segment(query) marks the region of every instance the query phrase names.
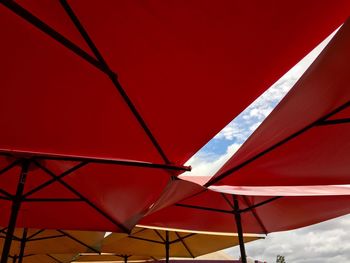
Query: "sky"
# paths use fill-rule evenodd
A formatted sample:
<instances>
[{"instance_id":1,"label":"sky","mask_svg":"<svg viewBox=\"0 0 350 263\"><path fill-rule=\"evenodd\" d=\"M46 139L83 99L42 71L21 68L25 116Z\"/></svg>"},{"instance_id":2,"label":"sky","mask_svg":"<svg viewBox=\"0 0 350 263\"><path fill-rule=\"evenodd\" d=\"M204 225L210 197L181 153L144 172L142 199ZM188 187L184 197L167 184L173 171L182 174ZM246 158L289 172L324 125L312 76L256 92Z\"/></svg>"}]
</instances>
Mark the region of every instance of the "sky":
<instances>
[{"instance_id":1,"label":"sky","mask_svg":"<svg viewBox=\"0 0 350 263\"><path fill-rule=\"evenodd\" d=\"M335 33L334 32L282 77L263 94L221 131L206 145L186 163L193 168L190 175L213 175L237 150L243 143L261 123L290 89L300 77L326 45ZM301 263L307 263L350 262L350 236L347 232L350 227L350 216L344 216L339 218L320 223L312 226L290 231L269 234L265 240L261 240L255 241L246 245L247 255L255 259L270 262L276 262L276 258L277 254L285 256L286 262ZM226 251L235 258L239 257L239 248L231 248Z\"/></svg>"}]
</instances>

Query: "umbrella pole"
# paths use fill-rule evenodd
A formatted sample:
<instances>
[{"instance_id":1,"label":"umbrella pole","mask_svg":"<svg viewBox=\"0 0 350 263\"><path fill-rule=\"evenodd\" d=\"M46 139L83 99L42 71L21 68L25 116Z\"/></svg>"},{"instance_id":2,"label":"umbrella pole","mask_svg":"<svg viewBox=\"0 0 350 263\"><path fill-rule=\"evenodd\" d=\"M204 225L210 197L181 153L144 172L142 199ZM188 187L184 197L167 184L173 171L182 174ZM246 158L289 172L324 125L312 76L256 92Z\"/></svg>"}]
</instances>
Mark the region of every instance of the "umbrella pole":
<instances>
[{"instance_id":1,"label":"umbrella pole","mask_svg":"<svg viewBox=\"0 0 350 263\"><path fill-rule=\"evenodd\" d=\"M28 232L27 228L24 228L23 231L23 235L21 240L21 244L20 251L18 259L18 263L22 263L24 255L25 246L27 241L27 230Z\"/></svg>"},{"instance_id":2,"label":"umbrella pole","mask_svg":"<svg viewBox=\"0 0 350 263\"><path fill-rule=\"evenodd\" d=\"M17 255L14 255L13 257L13 261L11 262L16 263L17 261Z\"/></svg>"},{"instance_id":3,"label":"umbrella pole","mask_svg":"<svg viewBox=\"0 0 350 263\"><path fill-rule=\"evenodd\" d=\"M166 236L165 245L166 259L166 263L169 263L169 252L170 248L169 237L169 232L167 231L165 232Z\"/></svg>"},{"instance_id":4,"label":"umbrella pole","mask_svg":"<svg viewBox=\"0 0 350 263\"><path fill-rule=\"evenodd\" d=\"M24 189L24 186L26 178L30 163L30 161L26 159L24 159L21 164L21 170L17 187L16 194L13 198L12 203L12 208L8 227L3 248L1 259L1 263L7 263L8 261L9 254L12 241L16 224L17 219L21 204L21 201Z\"/></svg>"},{"instance_id":5,"label":"umbrella pole","mask_svg":"<svg viewBox=\"0 0 350 263\"><path fill-rule=\"evenodd\" d=\"M124 258L124 263L127 263L128 261L128 256L125 255Z\"/></svg>"},{"instance_id":6,"label":"umbrella pole","mask_svg":"<svg viewBox=\"0 0 350 263\"><path fill-rule=\"evenodd\" d=\"M234 212L236 224L238 235L240 250L241 255L241 259L242 263L247 263L244 241L243 237L243 233L241 221L241 216L239 210L239 206L237 197L234 194L233 196L234 208Z\"/></svg>"}]
</instances>

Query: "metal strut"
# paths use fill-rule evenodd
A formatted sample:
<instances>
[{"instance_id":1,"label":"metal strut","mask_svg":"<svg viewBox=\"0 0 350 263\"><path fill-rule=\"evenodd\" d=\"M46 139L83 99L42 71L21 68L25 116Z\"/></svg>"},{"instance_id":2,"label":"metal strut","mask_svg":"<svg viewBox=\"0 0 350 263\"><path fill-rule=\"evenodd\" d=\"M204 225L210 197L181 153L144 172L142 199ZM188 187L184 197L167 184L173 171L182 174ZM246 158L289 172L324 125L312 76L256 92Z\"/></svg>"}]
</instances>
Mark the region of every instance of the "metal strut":
<instances>
[{"instance_id":1,"label":"metal strut","mask_svg":"<svg viewBox=\"0 0 350 263\"><path fill-rule=\"evenodd\" d=\"M166 259L166 263L169 263L170 246L169 237L169 232L167 231L165 232L166 236L165 241Z\"/></svg>"},{"instance_id":2,"label":"metal strut","mask_svg":"<svg viewBox=\"0 0 350 263\"><path fill-rule=\"evenodd\" d=\"M241 259L242 263L247 263L244 241L243 237L243 233L241 221L241 216L239 210L239 206L237 196L233 195L234 209L234 213L236 224L238 235L240 250L241 255Z\"/></svg>"},{"instance_id":3,"label":"metal strut","mask_svg":"<svg viewBox=\"0 0 350 263\"><path fill-rule=\"evenodd\" d=\"M23 261L25 247L27 240L27 236L28 230L29 229L25 228L23 229L23 233L21 241L20 252L18 258L18 263L22 263Z\"/></svg>"},{"instance_id":4,"label":"metal strut","mask_svg":"<svg viewBox=\"0 0 350 263\"><path fill-rule=\"evenodd\" d=\"M12 241L16 224L17 219L19 212L22 200L23 190L24 192L24 186L26 178L29 168L30 164L30 160L26 159L23 159L21 165L21 170L17 187L16 194L13 198L12 203L12 207L9 222L8 229L6 235L1 258L1 263L7 263L8 261L9 254Z\"/></svg>"}]
</instances>

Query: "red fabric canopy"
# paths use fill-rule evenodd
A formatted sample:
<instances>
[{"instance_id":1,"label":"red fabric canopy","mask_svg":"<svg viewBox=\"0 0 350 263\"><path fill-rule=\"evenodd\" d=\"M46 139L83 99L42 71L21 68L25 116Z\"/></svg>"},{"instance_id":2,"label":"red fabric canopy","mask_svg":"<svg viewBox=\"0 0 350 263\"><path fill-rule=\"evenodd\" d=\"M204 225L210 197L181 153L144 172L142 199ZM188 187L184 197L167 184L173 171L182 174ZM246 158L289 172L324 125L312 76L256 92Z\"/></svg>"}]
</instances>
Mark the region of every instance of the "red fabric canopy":
<instances>
[{"instance_id":1,"label":"red fabric canopy","mask_svg":"<svg viewBox=\"0 0 350 263\"><path fill-rule=\"evenodd\" d=\"M350 200L350 195L318 196L285 196L281 197L277 196L253 196L237 195L239 210L241 216L243 233L257 233L266 234L272 232L289 230L306 226L344 215L350 212L349 202ZM191 188L192 197L189 197L181 201L175 201L176 204L155 212L147 216L140 221L140 224L152 226L199 231L222 232L237 232L236 224L234 214L233 196L229 194L225 194L211 191L189 182L182 181L181 183L187 191Z\"/></svg>"},{"instance_id":2,"label":"red fabric canopy","mask_svg":"<svg viewBox=\"0 0 350 263\"><path fill-rule=\"evenodd\" d=\"M349 1L243 1L221 1L215 4L211 1L102 1L68 0L72 8L112 71L117 73L126 92L172 163L181 164L186 161L250 103L345 20L350 10ZM107 158L114 158L161 162L161 159L127 106L106 75L5 7L0 6L1 24L8 25L1 28L1 78L2 88L0 113L2 122L0 149L16 150ZM62 6L57 1L17 0L19 4L88 53L92 54Z\"/></svg>"},{"instance_id":3,"label":"red fabric canopy","mask_svg":"<svg viewBox=\"0 0 350 263\"><path fill-rule=\"evenodd\" d=\"M236 153L217 173L208 185L254 186L261 185L267 186L278 185L295 185L350 184L349 174L350 170L349 163L350 135L350 91L349 87L350 79L349 71L350 59L350 21L348 20L337 33L328 45L287 95L246 142Z\"/></svg>"},{"instance_id":4,"label":"red fabric canopy","mask_svg":"<svg viewBox=\"0 0 350 263\"><path fill-rule=\"evenodd\" d=\"M1 204L4 215L0 220L0 225L7 225L11 203L7 200L14 200L20 167L10 164L23 157L32 158L23 195L28 198L22 202L17 226L26 227L125 231L133 226L155 201L171 175L177 175L160 169L151 169L141 162L182 164L256 97L332 31L343 22L350 9L350 4L347 0L327 2L294 0L289 3L278 1L246 1L242 2L228 1L172 1L69 1L3 0L0 7L0 28L1 71L0 118L0 150L10 156L1 159ZM131 164L120 160L138 160ZM87 161L79 157L94 158ZM104 159L102 164L95 159ZM36 194L29 195L34 188ZM118 160L118 165L110 160Z\"/></svg>"},{"instance_id":5,"label":"red fabric canopy","mask_svg":"<svg viewBox=\"0 0 350 263\"><path fill-rule=\"evenodd\" d=\"M169 173L160 169L155 169L139 167L131 167L120 165L90 163L82 166L71 174L63 175L69 170L80 165L80 162L46 160L34 161L30 164L30 170L27 175L24 187L23 198L16 226L55 229L75 229L121 231L125 231L132 228L159 196L162 192L163 188L169 181ZM18 184L21 168L18 164L0 176L0 207L2 207L2 215L0 219L0 225L7 226L10 218L12 202L8 202L16 195L16 189ZM13 163L2 159L0 163L0 171Z\"/></svg>"}]
</instances>

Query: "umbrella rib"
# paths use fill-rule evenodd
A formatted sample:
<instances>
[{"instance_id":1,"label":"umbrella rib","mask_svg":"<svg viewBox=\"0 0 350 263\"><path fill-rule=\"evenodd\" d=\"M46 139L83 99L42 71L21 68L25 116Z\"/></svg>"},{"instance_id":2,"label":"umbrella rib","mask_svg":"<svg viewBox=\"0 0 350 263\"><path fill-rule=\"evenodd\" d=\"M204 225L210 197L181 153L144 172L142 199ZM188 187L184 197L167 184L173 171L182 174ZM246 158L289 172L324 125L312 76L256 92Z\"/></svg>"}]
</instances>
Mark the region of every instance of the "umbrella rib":
<instances>
[{"instance_id":1,"label":"umbrella rib","mask_svg":"<svg viewBox=\"0 0 350 263\"><path fill-rule=\"evenodd\" d=\"M158 230L154 229L153 230L160 238L163 242L166 242L166 238L165 240L161 234L160 234Z\"/></svg>"},{"instance_id":2,"label":"umbrella rib","mask_svg":"<svg viewBox=\"0 0 350 263\"><path fill-rule=\"evenodd\" d=\"M196 258L195 257L187 245L182 237L176 232L175 233L178 238L178 239L182 244L185 248L192 258Z\"/></svg>"},{"instance_id":3,"label":"umbrella rib","mask_svg":"<svg viewBox=\"0 0 350 263\"><path fill-rule=\"evenodd\" d=\"M88 164L87 162L82 162L78 164L67 170L61 174L57 176L53 177L53 179L51 179L40 185L39 185L26 193L23 196L23 198L27 198L28 196L32 195L37 192L48 186L53 183L79 169L84 166ZM40 168L44 170L38 162L34 160L33 163Z\"/></svg>"},{"instance_id":4,"label":"umbrella rib","mask_svg":"<svg viewBox=\"0 0 350 263\"><path fill-rule=\"evenodd\" d=\"M75 26L89 47L97 59L106 69L110 70L106 62L94 43L80 21L67 1L63 0L59 0L60 3L63 8L72 21Z\"/></svg>"},{"instance_id":5,"label":"umbrella rib","mask_svg":"<svg viewBox=\"0 0 350 263\"><path fill-rule=\"evenodd\" d=\"M196 235L196 233L191 233L187 235L186 235L180 238L184 239L183 240L192 236ZM174 243L178 242L181 240L179 238L170 242L171 244Z\"/></svg>"},{"instance_id":6,"label":"umbrella rib","mask_svg":"<svg viewBox=\"0 0 350 263\"><path fill-rule=\"evenodd\" d=\"M13 168L14 167L22 161L19 159L18 159L16 160L7 166L0 170L0 175L2 175Z\"/></svg>"},{"instance_id":7,"label":"umbrella rib","mask_svg":"<svg viewBox=\"0 0 350 263\"><path fill-rule=\"evenodd\" d=\"M36 236L45 231L45 229L40 229L42 230L39 230L31 235L27 237L27 241L28 241L32 240L30 239Z\"/></svg>"},{"instance_id":8,"label":"umbrella rib","mask_svg":"<svg viewBox=\"0 0 350 263\"><path fill-rule=\"evenodd\" d=\"M27 198L22 200L22 201L27 202L80 202L85 201L80 198Z\"/></svg>"},{"instance_id":9,"label":"umbrella rib","mask_svg":"<svg viewBox=\"0 0 350 263\"><path fill-rule=\"evenodd\" d=\"M29 240L28 241L28 242L33 241L38 241L52 239L64 237L66 236L63 234L60 235L56 235L50 236L45 237L33 238Z\"/></svg>"},{"instance_id":10,"label":"umbrella rib","mask_svg":"<svg viewBox=\"0 0 350 263\"><path fill-rule=\"evenodd\" d=\"M222 213L232 214L233 212L231 211L219 209L214 208L204 207L192 205L182 204L178 203L174 205L177 206L187 208L202 210L217 212Z\"/></svg>"},{"instance_id":11,"label":"umbrella rib","mask_svg":"<svg viewBox=\"0 0 350 263\"><path fill-rule=\"evenodd\" d=\"M138 230L137 230L130 235L135 235L139 233L143 232L150 229L145 228L142 228Z\"/></svg>"},{"instance_id":12,"label":"umbrella rib","mask_svg":"<svg viewBox=\"0 0 350 263\"><path fill-rule=\"evenodd\" d=\"M254 217L260 226L263 231L267 236L268 232L265 226L260 218L256 212L254 208L252 209L251 210L251 211ZM242 196L244 201L248 207L251 207L252 206L250 202L246 196Z\"/></svg>"},{"instance_id":13,"label":"umbrella rib","mask_svg":"<svg viewBox=\"0 0 350 263\"><path fill-rule=\"evenodd\" d=\"M6 234L6 231L8 227L6 227L1 229L0 228L0 233L2 233Z\"/></svg>"},{"instance_id":14,"label":"umbrella rib","mask_svg":"<svg viewBox=\"0 0 350 263\"><path fill-rule=\"evenodd\" d=\"M107 69L104 68L98 60L91 56L81 48L65 37L31 13L13 0L2 0L0 3L19 16L34 26L54 39L58 42L89 63L103 72L105 72Z\"/></svg>"},{"instance_id":15,"label":"umbrella rib","mask_svg":"<svg viewBox=\"0 0 350 263\"><path fill-rule=\"evenodd\" d=\"M350 118L344 118L340 119L326 120L321 121L318 125L319 126L332 125L341 124L345 124L350 123Z\"/></svg>"},{"instance_id":16,"label":"umbrella rib","mask_svg":"<svg viewBox=\"0 0 350 263\"><path fill-rule=\"evenodd\" d=\"M64 263L61 261L49 254L47 254L45 255L49 257L58 263Z\"/></svg>"},{"instance_id":17,"label":"umbrella rib","mask_svg":"<svg viewBox=\"0 0 350 263\"><path fill-rule=\"evenodd\" d=\"M140 161L124 160L105 159L99 158L79 157L57 156L36 156L35 158L38 160L42 159L44 160L73 161L86 162L100 164L105 164L120 165L124 166L141 167L159 169L164 169L180 171L190 171L192 167L180 165L167 164L157 163L144 162Z\"/></svg>"},{"instance_id":18,"label":"umbrella rib","mask_svg":"<svg viewBox=\"0 0 350 263\"><path fill-rule=\"evenodd\" d=\"M50 170L44 166L34 160L33 162L40 168L57 181L61 184L67 189L76 195L80 198L91 207L109 221L122 230L127 233L129 232L129 229L119 222L118 222L109 215L104 211L97 206L73 187L70 185L61 179L63 178L56 175Z\"/></svg>"},{"instance_id":19,"label":"umbrella rib","mask_svg":"<svg viewBox=\"0 0 350 263\"><path fill-rule=\"evenodd\" d=\"M96 253L97 253L101 254L99 253L101 252L96 249L92 247L78 239L66 232L62 230L57 230L57 231L65 236L66 236L76 242L84 246L90 250L91 250Z\"/></svg>"},{"instance_id":20,"label":"umbrella rib","mask_svg":"<svg viewBox=\"0 0 350 263\"><path fill-rule=\"evenodd\" d=\"M234 206L227 197L224 193L221 193L221 194L224 199L233 210L235 209Z\"/></svg>"},{"instance_id":21,"label":"umbrella rib","mask_svg":"<svg viewBox=\"0 0 350 263\"><path fill-rule=\"evenodd\" d=\"M229 169L221 174L214 178L203 186L208 187L218 182L226 177L231 174L239 170L249 164L268 153L296 137L297 137L312 128L318 125L327 119L350 106L350 101L347 101L347 102L343 104L329 113L296 132L284 139L276 143L265 150L259 153L238 165Z\"/></svg>"},{"instance_id":22,"label":"umbrella rib","mask_svg":"<svg viewBox=\"0 0 350 263\"><path fill-rule=\"evenodd\" d=\"M138 240L150 242L152 243L163 244L163 242L155 240L145 238L132 236L128 236L129 238Z\"/></svg>"},{"instance_id":23,"label":"umbrella rib","mask_svg":"<svg viewBox=\"0 0 350 263\"><path fill-rule=\"evenodd\" d=\"M256 204L244 209L242 209L238 212L242 213L247 212L253 209L261 206L276 200L282 198L282 196L278 196L271 198L264 201Z\"/></svg>"},{"instance_id":24,"label":"umbrella rib","mask_svg":"<svg viewBox=\"0 0 350 263\"><path fill-rule=\"evenodd\" d=\"M14 196L9 193L6 191L2 189L0 189L0 193L4 195L4 199L7 198L6 200L13 200Z\"/></svg>"},{"instance_id":25,"label":"umbrella rib","mask_svg":"<svg viewBox=\"0 0 350 263\"><path fill-rule=\"evenodd\" d=\"M12 238L14 241L20 241L23 239L19 237L14 234L13 233ZM1 229L0 232L1 233L5 234L6 236L8 227L5 228ZM0 236L0 238L7 238L4 236Z\"/></svg>"},{"instance_id":26,"label":"umbrella rib","mask_svg":"<svg viewBox=\"0 0 350 263\"><path fill-rule=\"evenodd\" d=\"M118 80L117 74L112 71L99 51L86 30L66 0L60 0L61 4L81 35L103 67L107 69L106 73L109 77L117 90L122 97L137 120L151 141L154 147L155 147L165 163L169 164L170 162L164 151L149 128L145 121L141 115L138 111L133 103L122 86Z\"/></svg>"}]
</instances>

